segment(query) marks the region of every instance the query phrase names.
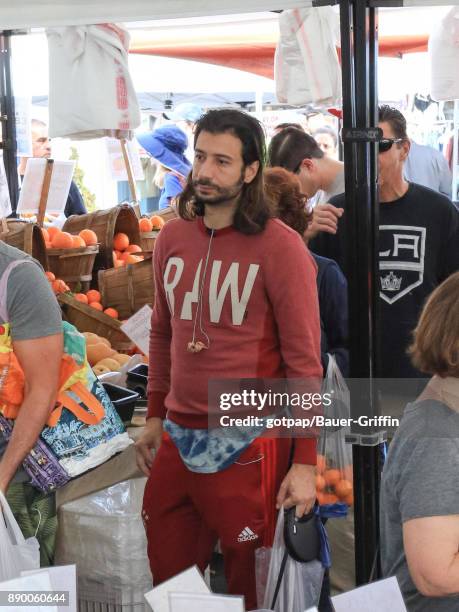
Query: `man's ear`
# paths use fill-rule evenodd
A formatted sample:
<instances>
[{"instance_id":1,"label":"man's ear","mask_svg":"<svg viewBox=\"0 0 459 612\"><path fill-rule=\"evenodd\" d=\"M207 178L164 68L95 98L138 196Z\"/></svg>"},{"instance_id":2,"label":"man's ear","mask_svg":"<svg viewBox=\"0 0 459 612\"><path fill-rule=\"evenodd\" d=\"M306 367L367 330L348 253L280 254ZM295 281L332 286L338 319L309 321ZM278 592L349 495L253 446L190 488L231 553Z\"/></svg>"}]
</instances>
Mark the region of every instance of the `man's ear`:
<instances>
[{"instance_id":1,"label":"man's ear","mask_svg":"<svg viewBox=\"0 0 459 612\"><path fill-rule=\"evenodd\" d=\"M246 166L244 172L244 182L247 183L251 183L254 179L256 176L260 166L260 161L256 161Z\"/></svg>"},{"instance_id":2,"label":"man's ear","mask_svg":"<svg viewBox=\"0 0 459 612\"><path fill-rule=\"evenodd\" d=\"M313 159L309 158L304 158L301 164L301 166L309 171L311 171L315 170L315 164Z\"/></svg>"},{"instance_id":3,"label":"man's ear","mask_svg":"<svg viewBox=\"0 0 459 612\"><path fill-rule=\"evenodd\" d=\"M402 160L405 161L406 161L407 157L408 157L411 145L410 140L406 139L408 140L404 140L401 144L401 148L403 152L402 156Z\"/></svg>"}]
</instances>

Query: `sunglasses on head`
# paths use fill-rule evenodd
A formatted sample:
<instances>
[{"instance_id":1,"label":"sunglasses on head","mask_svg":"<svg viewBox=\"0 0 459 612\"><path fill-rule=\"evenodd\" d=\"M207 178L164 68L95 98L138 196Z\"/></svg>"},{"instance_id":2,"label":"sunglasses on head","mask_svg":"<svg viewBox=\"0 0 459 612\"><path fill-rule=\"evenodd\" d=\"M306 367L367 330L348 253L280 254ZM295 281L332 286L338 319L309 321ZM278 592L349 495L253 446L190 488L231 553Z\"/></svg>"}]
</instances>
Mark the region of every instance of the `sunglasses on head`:
<instances>
[{"instance_id":1,"label":"sunglasses on head","mask_svg":"<svg viewBox=\"0 0 459 612\"><path fill-rule=\"evenodd\" d=\"M378 143L379 153L383 153L386 152L391 149L392 145L400 143L404 141L404 139L402 138L390 139L392 138L387 138L380 140Z\"/></svg>"}]
</instances>

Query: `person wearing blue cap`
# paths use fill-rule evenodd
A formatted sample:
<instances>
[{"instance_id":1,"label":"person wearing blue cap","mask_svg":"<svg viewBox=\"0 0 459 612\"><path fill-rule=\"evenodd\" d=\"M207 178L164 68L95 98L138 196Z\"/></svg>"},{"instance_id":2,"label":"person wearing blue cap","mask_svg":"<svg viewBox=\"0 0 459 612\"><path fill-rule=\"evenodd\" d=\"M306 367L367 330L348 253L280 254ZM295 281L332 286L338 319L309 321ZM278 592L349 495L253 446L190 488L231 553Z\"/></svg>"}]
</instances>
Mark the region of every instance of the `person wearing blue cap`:
<instances>
[{"instance_id":1,"label":"person wearing blue cap","mask_svg":"<svg viewBox=\"0 0 459 612\"><path fill-rule=\"evenodd\" d=\"M184 153L188 145L188 140L186 134L179 128L175 125L169 124L161 127L152 132L143 133L137 136L139 143L159 164L161 194L159 202L159 208L162 209L168 207L173 199L182 192L184 183L191 169L191 165Z\"/></svg>"},{"instance_id":2,"label":"person wearing blue cap","mask_svg":"<svg viewBox=\"0 0 459 612\"><path fill-rule=\"evenodd\" d=\"M169 114L163 113L164 118L172 122L185 132L188 138L188 146L185 152L185 155L191 163L193 163L194 157L194 129L196 123L203 113L203 108L196 104L188 102L184 102L176 106Z\"/></svg>"}]
</instances>

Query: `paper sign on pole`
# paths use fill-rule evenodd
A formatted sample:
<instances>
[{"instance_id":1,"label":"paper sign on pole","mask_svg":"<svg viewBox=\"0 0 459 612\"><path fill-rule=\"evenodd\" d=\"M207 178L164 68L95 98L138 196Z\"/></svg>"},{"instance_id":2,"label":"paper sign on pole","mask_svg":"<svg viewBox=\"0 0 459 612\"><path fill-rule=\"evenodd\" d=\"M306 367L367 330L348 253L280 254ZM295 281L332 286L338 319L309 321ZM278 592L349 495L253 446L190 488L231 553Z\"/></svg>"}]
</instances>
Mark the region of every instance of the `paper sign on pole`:
<instances>
[{"instance_id":1,"label":"paper sign on pole","mask_svg":"<svg viewBox=\"0 0 459 612\"><path fill-rule=\"evenodd\" d=\"M244 598L237 596L205 594L169 592L170 612L245 612L244 602Z\"/></svg>"},{"instance_id":2,"label":"paper sign on pole","mask_svg":"<svg viewBox=\"0 0 459 612\"><path fill-rule=\"evenodd\" d=\"M64 591L69 593L69 601L64 605L57 605L57 612L77 612L76 575L76 565L68 565L64 566L56 566L44 568L39 570L25 571L21 572L21 576L30 576L46 572L49 576L52 591Z\"/></svg>"},{"instance_id":3,"label":"paper sign on pole","mask_svg":"<svg viewBox=\"0 0 459 612\"><path fill-rule=\"evenodd\" d=\"M195 565L168 580L162 583L149 592L144 595L146 600L154 612L171 612L169 601L169 593L174 592L186 593L188 597L192 594L209 594L209 589L196 565ZM187 608L187 612L191 612L191 608Z\"/></svg>"},{"instance_id":4,"label":"paper sign on pole","mask_svg":"<svg viewBox=\"0 0 459 612\"><path fill-rule=\"evenodd\" d=\"M25 97L18 96L14 98L16 131L17 153L17 157L32 157L31 119L31 96Z\"/></svg>"},{"instance_id":5,"label":"paper sign on pole","mask_svg":"<svg viewBox=\"0 0 459 612\"><path fill-rule=\"evenodd\" d=\"M123 156L120 140L112 138L105 138L108 162L112 179L118 181L128 181L128 176ZM135 180L144 180L144 174L140 159L138 144L136 140L127 141L127 150L131 162Z\"/></svg>"},{"instance_id":6,"label":"paper sign on pole","mask_svg":"<svg viewBox=\"0 0 459 612\"><path fill-rule=\"evenodd\" d=\"M46 158L28 158L23 183L21 189L17 211L20 212L38 213L40 198L45 175L47 160ZM59 213L64 210L67 200L74 171L75 165L75 161L54 161L53 168L46 209L47 212L54 212Z\"/></svg>"},{"instance_id":7,"label":"paper sign on pole","mask_svg":"<svg viewBox=\"0 0 459 612\"><path fill-rule=\"evenodd\" d=\"M1 154L0 159L0 218L6 218L12 213L8 184L5 170L4 165L3 154Z\"/></svg>"},{"instance_id":8,"label":"paper sign on pole","mask_svg":"<svg viewBox=\"0 0 459 612\"><path fill-rule=\"evenodd\" d=\"M132 316L121 326L121 330L137 345L144 354L148 356L149 352L149 339L151 324L152 309L149 305L145 305L136 313Z\"/></svg>"},{"instance_id":9,"label":"paper sign on pole","mask_svg":"<svg viewBox=\"0 0 459 612\"><path fill-rule=\"evenodd\" d=\"M405 604L396 578L392 577L384 580L377 581L331 598L335 612L369 612L386 612L389 610L392 612L407 612Z\"/></svg>"}]
</instances>

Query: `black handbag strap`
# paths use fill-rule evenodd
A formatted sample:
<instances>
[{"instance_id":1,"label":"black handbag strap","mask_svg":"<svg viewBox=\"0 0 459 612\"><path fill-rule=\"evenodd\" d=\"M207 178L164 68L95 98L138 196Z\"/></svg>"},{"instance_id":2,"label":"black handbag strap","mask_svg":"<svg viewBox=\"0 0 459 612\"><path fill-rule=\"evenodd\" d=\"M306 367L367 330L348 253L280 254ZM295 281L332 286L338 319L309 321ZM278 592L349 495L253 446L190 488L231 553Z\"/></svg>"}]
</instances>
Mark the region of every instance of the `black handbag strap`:
<instances>
[{"instance_id":1,"label":"black handbag strap","mask_svg":"<svg viewBox=\"0 0 459 612\"><path fill-rule=\"evenodd\" d=\"M280 569L273 598L271 605L271 609L274 610L277 599L282 581L285 570L286 563L288 558L288 552L289 551L285 550Z\"/></svg>"}]
</instances>

